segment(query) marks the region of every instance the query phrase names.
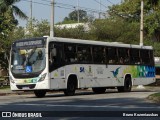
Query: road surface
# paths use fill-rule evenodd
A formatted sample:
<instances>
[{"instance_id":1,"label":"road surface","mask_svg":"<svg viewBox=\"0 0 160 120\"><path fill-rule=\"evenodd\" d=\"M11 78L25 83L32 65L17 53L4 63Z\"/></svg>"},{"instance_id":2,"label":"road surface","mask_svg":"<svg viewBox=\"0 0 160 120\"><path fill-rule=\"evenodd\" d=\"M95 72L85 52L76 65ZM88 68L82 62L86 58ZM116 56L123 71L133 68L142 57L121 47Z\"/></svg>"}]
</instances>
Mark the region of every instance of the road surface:
<instances>
[{"instance_id":1,"label":"road surface","mask_svg":"<svg viewBox=\"0 0 160 120\"><path fill-rule=\"evenodd\" d=\"M128 115L132 115L132 113L139 112L137 111L144 113L144 111L149 112L150 115L152 112L156 115L156 111L160 113L160 108L159 104L156 104L146 99L147 96L156 92L148 91L135 91L127 93L119 93L115 90L116 91L112 90L111 91L107 90L105 94L94 94L90 91L80 91L74 96L64 96L64 94L60 92L61 93L51 93L46 95L46 97L42 98L36 98L33 94L23 95L16 95L4 96L0 97L0 106L1 112L5 111L18 112L16 113L21 112L23 113L31 111L32 112L43 112L42 117L46 115L46 113L49 117L53 117L53 116L60 118L62 114L64 119L62 120L66 120L81 119L82 115L82 113L87 120L86 116L88 117L92 117L95 119L102 119L105 117L111 117L113 120L118 118L119 119L121 118L116 117L120 114L124 113ZM154 120L154 119L158 120L160 117L145 117L145 120L151 119ZM123 117L120 119L124 119L126 120L129 118L127 117ZM40 118L33 118L38 120ZM75 117L71 119L70 117ZM115 118L112 117L115 115ZM74 111L78 111L77 113ZM24 118L22 119L26 119L28 118ZM99 118L95 117L98 116ZM160 116L160 114L157 115Z\"/></svg>"}]
</instances>

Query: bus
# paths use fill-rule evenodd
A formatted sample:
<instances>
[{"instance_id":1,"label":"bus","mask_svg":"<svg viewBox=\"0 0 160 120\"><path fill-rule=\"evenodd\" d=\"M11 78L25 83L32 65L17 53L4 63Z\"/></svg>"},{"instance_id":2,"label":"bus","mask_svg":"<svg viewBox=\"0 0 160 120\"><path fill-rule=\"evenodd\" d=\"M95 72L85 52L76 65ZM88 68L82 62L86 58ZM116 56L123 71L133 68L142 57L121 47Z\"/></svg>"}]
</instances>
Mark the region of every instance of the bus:
<instances>
[{"instance_id":1,"label":"bus","mask_svg":"<svg viewBox=\"0 0 160 120\"><path fill-rule=\"evenodd\" d=\"M160 77L160 57L154 57L155 65L155 70L156 76L155 74L156 78L155 76L156 80L156 83L159 83Z\"/></svg>"},{"instance_id":2,"label":"bus","mask_svg":"<svg viewBox=\"0 0 160 120\"><path fill-rule=\"evenodd\" d=\"M153 50L152 46L143 46L110 42L95 41L65 38L51 37L43 37L39 38L36 38L19 40L14 42L11 47L10 58L9 72L10 80L10 86L12 91L34 91L35 97L45 97L46 92L54 90L63 90L65 95L70 96L74 95L76 90L79 89L91 88L95 94L105 93L106 89L110 88L114 88L118 90L118 92L130 92L133 85L146 85L155 82L155 72Z\"/></svg>"}]
</instances>

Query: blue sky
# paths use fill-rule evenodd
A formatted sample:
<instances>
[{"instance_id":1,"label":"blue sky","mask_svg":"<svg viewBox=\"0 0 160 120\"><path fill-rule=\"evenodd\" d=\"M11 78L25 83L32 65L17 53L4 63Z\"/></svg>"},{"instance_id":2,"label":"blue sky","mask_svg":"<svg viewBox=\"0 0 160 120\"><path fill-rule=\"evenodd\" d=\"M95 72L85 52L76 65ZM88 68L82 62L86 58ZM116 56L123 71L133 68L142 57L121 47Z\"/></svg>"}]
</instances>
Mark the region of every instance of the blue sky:
<instances>
[{"instance_id":1,"label":"blue sky","mask_svg":"<svg viewBox=\"0 0 160 120\"><path fill-rule=\"evenodd\" d=\"M55 0L56 5L55 6L55 23L60 22L65 18L63 17L69 16L67 15L75 9L74 6L76 7L77 6L77 2L78 0ZM52 0L32 0L33 2L33 16L34 18L39 20L46 19L49 21L50 21L50 15L51 11L50 2ZM79 4L80 7L84 7L83 9L87 8L88 9L92 9L93 12L93 8L95 11L99 11L99 3L98 3L100 0L79 0ZM27 14L27 16L30 16L30 0L20 0L22 1L16 4L23 12ZM106 7L114 4L118 4L122 1L120 0L101 0L101 7L102 12L104 12L108 9ZM26 21L22 20L19 20L19 25L24 26L26 25ZM98 14L96 13L92 14L94 13L90 11L90 12L87 13L94 15L96 17L98 17ZM86 11L88 11L87 9Z\"/></svg>"}]
</instances>

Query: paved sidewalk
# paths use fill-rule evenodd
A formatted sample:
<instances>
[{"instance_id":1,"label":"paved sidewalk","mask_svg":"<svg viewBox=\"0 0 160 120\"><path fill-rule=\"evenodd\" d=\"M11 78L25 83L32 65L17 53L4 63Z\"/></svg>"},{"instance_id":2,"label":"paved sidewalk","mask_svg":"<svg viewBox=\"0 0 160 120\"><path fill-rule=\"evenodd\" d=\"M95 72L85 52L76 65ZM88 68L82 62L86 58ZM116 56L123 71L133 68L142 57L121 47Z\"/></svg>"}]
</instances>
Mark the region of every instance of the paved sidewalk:
<instances>
[{"instance_id":1,"label":"paved sidewalk","mask_svg":"<svg viewBox=\"0 0 160 120\"><path fill-rule=\"evenodd\" d=\"M14 90L14 92L9 89L0 89L0 96L13 95L19 95L28 94L32 94L34 92L30 92L18 91L15 92Z\"/></svg>"}]
</instances>

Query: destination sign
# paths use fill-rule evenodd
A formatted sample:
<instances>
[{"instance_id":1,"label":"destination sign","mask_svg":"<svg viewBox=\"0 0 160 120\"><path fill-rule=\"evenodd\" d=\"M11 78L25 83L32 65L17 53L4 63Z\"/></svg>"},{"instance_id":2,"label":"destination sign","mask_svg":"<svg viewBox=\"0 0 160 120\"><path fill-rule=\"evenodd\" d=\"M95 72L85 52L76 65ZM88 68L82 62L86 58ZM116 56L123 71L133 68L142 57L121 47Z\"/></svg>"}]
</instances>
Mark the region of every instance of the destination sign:
<instances>
[{"instance_id":1,"label":"destination sign","mask_svg":"<svg viewBox=\"0 0 160 120\"><path fill-rule=\"evenodd\" d=\"M20 47L29 46L36 46L43 45L45 44L41 41L43 40L36 40L32 41L26 41L18 42L16 43L16 47Z\"/></svg>"}]
</instances>

